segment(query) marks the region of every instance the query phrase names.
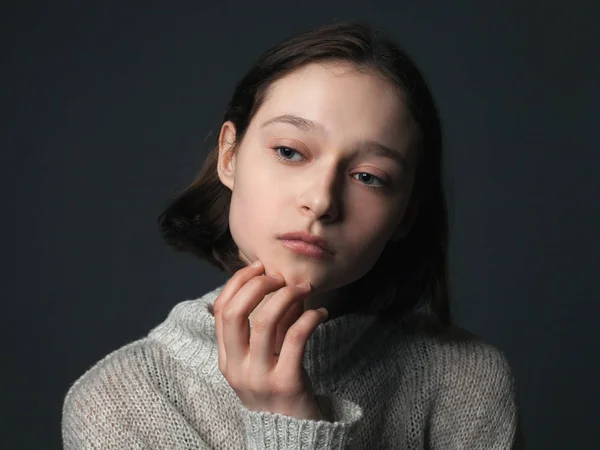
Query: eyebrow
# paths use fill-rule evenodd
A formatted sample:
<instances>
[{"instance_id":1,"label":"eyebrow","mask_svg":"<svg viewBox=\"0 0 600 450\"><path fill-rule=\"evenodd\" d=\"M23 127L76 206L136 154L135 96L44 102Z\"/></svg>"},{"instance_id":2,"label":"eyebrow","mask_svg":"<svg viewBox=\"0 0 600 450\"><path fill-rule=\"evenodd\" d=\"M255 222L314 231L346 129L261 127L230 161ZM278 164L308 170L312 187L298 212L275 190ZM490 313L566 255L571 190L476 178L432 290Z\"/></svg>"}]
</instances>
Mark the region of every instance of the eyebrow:
<instances>
[{"instance_id":1,"label":"eyebrow","mask_svg":"<svg viewBox=\"0 0 600 450\"><path fill-rule=\"evenodd\" d=\"M261 129L276 123L284 123L289 124L305 132L316 132L324 135L324 127L317 122L294 115L286 114L284 115L280 115L268 120L261 125ZM405 158L401 153L375 141L368 140L366 141L361 141L359 145L364 148L366 153L372 153L378 156L393 160L405 168L408 166Z\"/></svg>"}]
</instances>

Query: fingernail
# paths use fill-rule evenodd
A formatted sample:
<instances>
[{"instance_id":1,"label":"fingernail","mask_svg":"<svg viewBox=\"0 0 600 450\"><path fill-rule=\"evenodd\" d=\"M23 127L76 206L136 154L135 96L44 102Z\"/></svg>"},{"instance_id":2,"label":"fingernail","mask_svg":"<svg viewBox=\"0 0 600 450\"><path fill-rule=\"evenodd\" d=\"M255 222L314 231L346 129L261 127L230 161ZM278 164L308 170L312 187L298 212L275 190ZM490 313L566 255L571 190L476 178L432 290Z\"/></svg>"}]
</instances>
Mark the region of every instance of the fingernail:
<instances>
[{"instance_id":1,"label":"fingernail","mask_svg":"<svg viewBox=\"0 0 600 450\"><path fill-rule=\"evenodd\" d=\"M309 282L303 282L299 284L296 286L304 290L309 290L311 288L311 284L310 286Z\"/></svg>"},{"instance_id":2,"label":"fingernail","mask_svg":"<svg viewBox=\"0 0 600 450\"><path fill-rule=\"evenodd\" d=\"M262 264L260 260L257 260L251 264L251 267L253 267L257 268L261 266Z\"/></svg>"},{"instance_id":3,"label":"fingernail","mask_svg":"<svg viewBox=\"0 0 600 450\"><path fill-rule=\"evenodd\" d=\"M323 317L322 321L325 321L328 317L328 312L326 308L318 308L317 312L318 310L322 315Z\"/></svg>"}]
</instances>

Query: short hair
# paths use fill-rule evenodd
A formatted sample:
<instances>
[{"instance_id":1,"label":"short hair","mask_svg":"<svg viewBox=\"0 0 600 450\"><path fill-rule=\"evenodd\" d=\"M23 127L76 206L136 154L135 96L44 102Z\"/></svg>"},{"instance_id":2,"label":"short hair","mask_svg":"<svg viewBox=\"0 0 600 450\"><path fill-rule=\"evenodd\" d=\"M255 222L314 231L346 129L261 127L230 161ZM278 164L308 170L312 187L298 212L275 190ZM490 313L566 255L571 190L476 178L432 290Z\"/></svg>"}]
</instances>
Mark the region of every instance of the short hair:
<instances>
[{"instance_id":1,"label":"short hair","mask_svg":"<svg viewBox=\"0 0 600 450\"><path fill-rule=\"evenodd\" d=\"M377 72L396 87L418 130L417 148L418 156L412 200L418 199L418 214L408 234L401 241L389 243L368 273L345 287L350 294L345 308L347 312L375 313L389 319L401 319L401 323L422 328L445 328L452 325L447 270L448 216L442 178L442 129L436 105L422 75L407 53L378 30L362 22L333 23L289 38L264 53L237 85L221 122L232 121L236 129L236 143L241 142L250 122L263 102L267 91L273 82L303 66L313 62L344 61L359 70ZM162 235L168 244L180 251L190 252L230 275L246 265L239 257L239 251L229 231L229 213L231 192L220 180L217 172L218 150L218 145L210 151L197 177L167 207L158 219Z\"/></svg>"}]
</instances>

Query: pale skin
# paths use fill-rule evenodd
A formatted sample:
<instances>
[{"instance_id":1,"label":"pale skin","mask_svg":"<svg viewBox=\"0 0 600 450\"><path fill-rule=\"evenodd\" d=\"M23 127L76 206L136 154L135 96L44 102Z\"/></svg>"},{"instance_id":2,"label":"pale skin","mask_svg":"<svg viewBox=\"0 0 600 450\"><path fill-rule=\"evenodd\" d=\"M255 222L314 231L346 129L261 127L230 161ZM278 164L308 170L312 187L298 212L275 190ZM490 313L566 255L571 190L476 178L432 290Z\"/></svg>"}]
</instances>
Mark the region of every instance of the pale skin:
<instances>
[{"instance_id":1,"label":"pale skin","mask_svg":"<svg viewBox=\"0 0 600 450\"><path fill-rule=\"evenodd\" d=\"M263 103L252 120L241 142L237 142L235 126L230 122L223 123L220 134L218 173L221 180L232 192L229 221L231 234L239 249L240 258L248 264L255 262L259 266L242 268L229 280L214 305L220 369L244 405L251 410L279 413L297 418L319 420L324 418L315 400L310 381L301 364L306 343L318 325L328 318L316 309L326 307L330 319L343 313L344 287L367 274L387 244L403 238L409 232L418 208L411 198L416 162L416 127L393 85L375 73L354 71L348 64L329 62L304 66L272 84ZM278 234L303 230L327 239L332 251L328 258L320 259L298 254L283 246ZM395 159L368 150L378 146L398 153Z\"/></svg>"}]
</instances>

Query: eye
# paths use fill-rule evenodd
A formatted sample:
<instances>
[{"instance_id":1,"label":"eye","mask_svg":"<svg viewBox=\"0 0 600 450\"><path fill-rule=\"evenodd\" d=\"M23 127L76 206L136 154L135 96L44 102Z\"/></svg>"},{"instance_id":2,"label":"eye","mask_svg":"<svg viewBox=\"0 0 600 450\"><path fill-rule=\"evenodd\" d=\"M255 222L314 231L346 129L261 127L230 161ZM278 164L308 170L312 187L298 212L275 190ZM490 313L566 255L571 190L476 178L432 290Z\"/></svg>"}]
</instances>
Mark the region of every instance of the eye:
<instances>
[{"instance_id":1,"label":"eye","mask_svg":"<svg viewBox=\"0 0 600 450\"><path fill-rule=\"evenodd\" d=\"M378 189L382 188L386 186L385 184L380 178L373 175L369 173L363 172L360 173L354 174L352 175L355 177L358 175L361 179L358 181L362 181L367 187L372 188ZM380 183L379 184L379 185L374 186L370 183L374 180Z\"/></svg>"},{"instance_id":2,"label":"eye","mask_svg":"<svg viewBox=\"0 0 600 450\"><path fill-rule=\"evenodd\" d=\"M364 185L368 188L373 189L381 189L387 187L386 183L383 180L376 176L366 172L362 172L354 174L353 173L353 177L359 176L360 177L359 181L362 181ZM296 154L301 156L304 158L302 154L296 150L286 146L279 146L274 148L275 155L277 159L289 164L295 164L303 161L295 161L291 159ZM379 183L379 185L373 185L372 182L375 181Z\"/></svg>"},{"instance_id":3,"label":"eye","mask_svg":"<svg viewBox=\"0 0 600 450\"><path fill-rule=\"evenodd\" d=\"M294 154L302 155L301 154L301 153L289 147L284 146L274 147L275 154L278 159L283 161L286 162L293 162L291 163L297 162L299 161L294 161L290 159Z\"/></svg>"}]
</instances>

